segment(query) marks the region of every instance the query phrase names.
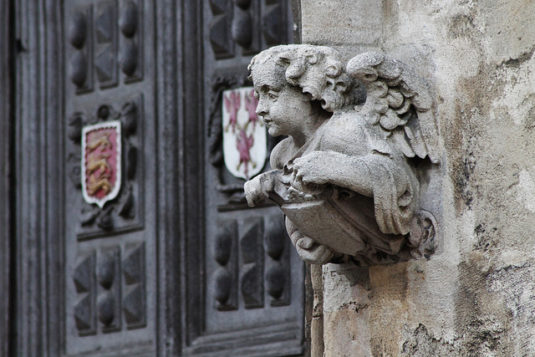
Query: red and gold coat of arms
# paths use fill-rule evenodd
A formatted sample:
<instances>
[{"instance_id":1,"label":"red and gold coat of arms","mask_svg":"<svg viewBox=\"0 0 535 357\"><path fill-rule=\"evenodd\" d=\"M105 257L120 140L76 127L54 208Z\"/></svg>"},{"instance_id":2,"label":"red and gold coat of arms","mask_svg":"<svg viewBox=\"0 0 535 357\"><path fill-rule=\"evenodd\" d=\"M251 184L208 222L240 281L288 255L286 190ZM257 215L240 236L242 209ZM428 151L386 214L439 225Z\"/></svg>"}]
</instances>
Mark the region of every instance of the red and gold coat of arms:
<instances>
[{"instance_id":1,"label":"red and gold coat of arms","mask_svg":"<svg viewBox=\"0 0 535 357\"><path fill-rule=\"evenodd\" d=\"M86 202L91 204L94 203L102 208L106 202L115 198L119 194L121 183L121 125L120 121L110 121L87 126L82 129L82 171L81 175L83 196Z\"/></svg>"}]
</instances>

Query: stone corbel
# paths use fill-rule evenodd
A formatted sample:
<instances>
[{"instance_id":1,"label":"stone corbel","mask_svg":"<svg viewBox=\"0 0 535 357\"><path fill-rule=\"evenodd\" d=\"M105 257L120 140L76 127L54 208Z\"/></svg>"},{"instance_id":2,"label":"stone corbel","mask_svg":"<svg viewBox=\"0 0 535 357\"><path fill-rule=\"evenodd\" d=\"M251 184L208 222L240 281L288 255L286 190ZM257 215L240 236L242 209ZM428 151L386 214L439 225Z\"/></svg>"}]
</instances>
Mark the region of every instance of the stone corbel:
<instances>
[{"instance_id":1,"label":"stone corbel","mask_svg":"<svg viewBox=\"0 0 535 357\"><path fill-rule=\"evenodd\" d=\"M402 63L379 53L363 53L344 63L333 48L308 45L289 45L269 48L254 57L249 68L258 100L257 114L265 123L271 136L287 136L273 149L270 159L272 170L253 178L244 185L248 205L253 206L268 198L277 203L286 216L286 229L302 260L317 264L350 259L362 265L386 264L430 255L434 250L438 227L433 212L422 209L421 198L428 183L419 182L426 172L439 164L438 136L433 110L433 99L425 82Z\"/></svg>"}]
</instances>

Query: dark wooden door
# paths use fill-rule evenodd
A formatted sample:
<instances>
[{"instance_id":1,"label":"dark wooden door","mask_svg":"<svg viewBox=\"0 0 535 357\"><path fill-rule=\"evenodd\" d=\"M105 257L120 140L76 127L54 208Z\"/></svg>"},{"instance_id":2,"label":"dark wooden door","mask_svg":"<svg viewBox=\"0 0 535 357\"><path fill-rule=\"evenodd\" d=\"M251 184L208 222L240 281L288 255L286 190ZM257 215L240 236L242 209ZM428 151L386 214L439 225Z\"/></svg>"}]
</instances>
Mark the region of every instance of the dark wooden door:
<instances>
[{"instance_id":1,"label":"dark wooden door","mask_svg":"<svg viewBox=\"0 0 535 357\"><path fill-rule=\"evenodd\" d=\"M194 285L203 302L202 309L196 311L194 299L189 299L189 311L195 311L192 328L187 331L186 342L188 353L213 356L238 356L242 355L273 356L302 353L304 297L303 292L304 269L285 233L282 215L277 207L269 206L253 209L247 207L243 193L243 180L230 172L237 169L224 157L236 148L242 128L222 124L223 113L232 109L230 89L238 96L238 107L242 108L252 100L247 66L254 54L267 47L285 43L291 39L293 22L289 1L260 0L226 1L204 1L202 22L203 66L202 115L204 128L204 173L202 183L204 189L202 222L204 241L200 248L203 252L194 264L202 263L204 276L198 276L199 286ZM268 155L254 159L255 169L268 169ZM268 138L267 146L272 147L274 143ZM248 162L242 162L238 165L242 169Z\"/></svg>"},{"instance_id":2,"label":"dark wooden door","mask_svg":"<svg viewBox=\"0 0 535 357\"><path fill-rule=\"evenodd\" d=\"M0 137L9 172L1 171L0 191L11 198L0 210L6 230L1 234L4 251L0 268L9 278L0 280L13 299L0 305L0 312L11 309L15 323L2 319L2 341L12 332L11 354L23 356L155 356L281 356L303 354L303 268L285 236L280 213L275 207L246 208L241 187L244 181L231 175L222 162L222 92L248 86L246 65L255 53L269 46L289 41L293 27L289 0L207 0L203 1L139 0L23 0L9 4L9 57L0 63L10 69L14 78L2 78L12 89L6 112L0 117L9 134ZM92 144L115 148L93 157ZM110 201L90 204L92 198L110 195Z\"/></svg>"},{"instance_id":3,"label":"dark wooden door","mask_svg":"<svg viewBox=\"0 0 535 357\"><path fill-rule=\"evenodd\" d=\"M14 135L13 116L13 55L13 8L10 2L5 1L0 4L0 356L6 356L11 353L14 327L13 321L16 316L13 309L14 297L14 280L12 274L14 273L13 246L13 200L14 185L13 174L14 155L13 144Z\"/></svg>"}]
</instances>

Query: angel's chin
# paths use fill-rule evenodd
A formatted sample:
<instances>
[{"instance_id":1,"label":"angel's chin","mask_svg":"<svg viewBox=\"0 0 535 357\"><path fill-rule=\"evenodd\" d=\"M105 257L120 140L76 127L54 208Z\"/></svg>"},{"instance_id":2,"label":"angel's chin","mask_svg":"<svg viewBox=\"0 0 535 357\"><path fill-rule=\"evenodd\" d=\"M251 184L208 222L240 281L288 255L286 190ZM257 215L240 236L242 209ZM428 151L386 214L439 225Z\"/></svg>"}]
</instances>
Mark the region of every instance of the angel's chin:
<instances>
[{"instance_id":1,"label":"angel's chin","mask_svg":"<svg viewBox=\"0 0 535 357\"><path fill-rule=\"evenodd\" d=\"M275 125L271 124L268 127L268 131L269 135L273 136L274 137L278 136L283 135L278 129Z\"/></svg>"}]
</instances>

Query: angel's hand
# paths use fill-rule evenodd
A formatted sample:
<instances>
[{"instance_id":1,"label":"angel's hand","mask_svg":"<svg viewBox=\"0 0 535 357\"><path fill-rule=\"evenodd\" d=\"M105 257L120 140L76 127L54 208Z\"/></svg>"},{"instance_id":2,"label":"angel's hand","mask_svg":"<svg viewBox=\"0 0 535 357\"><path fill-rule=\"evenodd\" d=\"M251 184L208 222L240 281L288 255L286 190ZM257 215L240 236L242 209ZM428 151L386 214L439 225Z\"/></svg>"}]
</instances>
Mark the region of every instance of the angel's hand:
<instances>
[{"instance_id":1,"label":"angel's hand","mask_svg":"<svg viewBox=\"0 0 535 357\"><path fill-rule=\"evenodd\" d=\"M292 234L291 239L295 246L298 254L304 261L313 264L325 264L329 262L333 257L334 253L331 249L324 245L320 244L316 242L312 239L302 234L298 231L296 231Z\"/></svg>"},{"instance_id":2,"label":"angel's hand","mask_svg":"<svg viewBox=\"0 0 535 357\"><path fill-rule=\"evenodd\" d=\"M244 184L244 191L247 202L250 207L253 207L261 203L268 198L269 192L272 188L273 184L271 176L266 174L261 174L252 179L248 181Z\"/></svg>"},{"instance_id":3,"label":"angel's hand","mask_svg":"<svg viewBox=\"0 0 535 357\"><path fill-rule=\"evenodd\" d=\"M331 181L330 177L331 177L337 164L346 158L345 154L329 151L314 151L293 161L291 168L293 172L294 178L297 182L301 182L305 184L317 184L319 185L327 183Z\"/></svg>"}]
</instances>

